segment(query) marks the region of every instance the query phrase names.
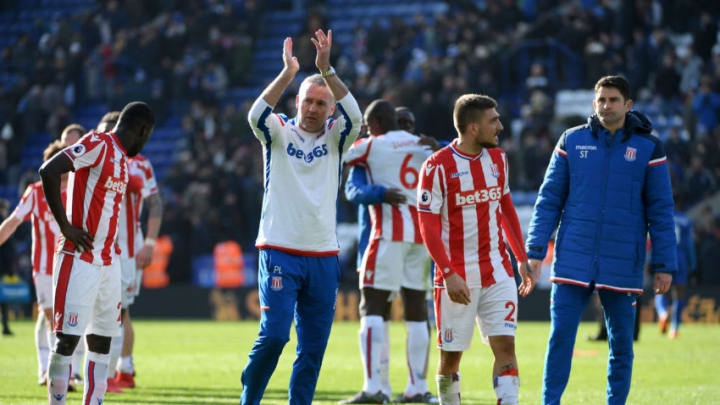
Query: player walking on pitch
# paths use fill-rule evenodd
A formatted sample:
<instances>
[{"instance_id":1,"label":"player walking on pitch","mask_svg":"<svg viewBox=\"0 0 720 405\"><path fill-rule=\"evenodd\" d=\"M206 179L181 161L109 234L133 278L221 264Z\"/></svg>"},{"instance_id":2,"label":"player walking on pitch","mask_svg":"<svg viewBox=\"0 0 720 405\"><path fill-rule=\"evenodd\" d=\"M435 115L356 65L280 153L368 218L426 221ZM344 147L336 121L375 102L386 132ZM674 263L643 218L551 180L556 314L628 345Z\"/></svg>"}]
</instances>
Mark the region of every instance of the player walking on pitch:
<instances>
[{"instance_id":1,"label":"player walking on pitch","mask_svg":"<svg viewBox=\"0 0 720 405\"><path fill-rule=\"evenodd\" d=\"M154 116L146 103L134 102L124 107L114 131L106 133L89 132L78 143L65 149L41 167L40 174L47 202L62 234L54 263L53 277L54 297L54 325L57 341L50 359L49 369L48 400L50 404L65 404L69 377L71 372L70 356L84 333L88 347L85 366L84 403L100 404L107 389L108 355L111 337L118 334L120 317L120 270L116 240L118 227L117 214L128 183L127 157L137 155L148 140L154 125ZM63 208L60 192L60 181L62 173L72 172L68 178L67 213Z\"/></svg>"},{"instance_id":2,"label":"player walking on pitch","mask_svg":"<svg viewBox=\"0 0 720 405\"><path fill-rule=\"evenodd\" d=\"M453 116L458 138L426 160L422 168L417 200L421 232L426 246L436 264L435 289L435 310L440 356L436 379L440 404L460 404L460 381L459 366L462 355L470 346L475 320L486 343L490 345L494 355L493 384L499 404L517 404L519 380L514 340L517 324L517 291L524 296L532 292L538 277L528 269L526 255L522 243L522 231L510 196L507 157L498 147L498 135L503 128L493 99L484 95L466 94L456 100ZM512 267L503 236L503 229L517 259L522 283L517 290Z\"/></svg>"},{"instance_id":3,"label":"player walking on pitch","mask_svg":"<svg viewBox=\"0 0 720 405\"><path fill-rule=\"evenodd\" d=\"M262 218L256 244L259 250L259 288L261 315L259 335L249 355L249 361L242 374L242 404L259 404L285 344L289 339L289 329L294 319L298 338L297 356L293 366L289 389L289 404L311 404L333 319L340 271L337 257L339 246L336 237L336 204L339 188L343 154L357 137L362 117L356 101L330 65L332 31L317 30L311 39L316 49L316 65L321 73L309 76L301 84L296 99L297 117L290 120L271 111L299 70L298 59L292 55L292 39L286 37L283 48L284 68L253 104L248 118L254 133L263 146L265 169L265 192L262 207ZM331 119L337 105L341 115L337 120Z\"/></svg>"}]
</instances>

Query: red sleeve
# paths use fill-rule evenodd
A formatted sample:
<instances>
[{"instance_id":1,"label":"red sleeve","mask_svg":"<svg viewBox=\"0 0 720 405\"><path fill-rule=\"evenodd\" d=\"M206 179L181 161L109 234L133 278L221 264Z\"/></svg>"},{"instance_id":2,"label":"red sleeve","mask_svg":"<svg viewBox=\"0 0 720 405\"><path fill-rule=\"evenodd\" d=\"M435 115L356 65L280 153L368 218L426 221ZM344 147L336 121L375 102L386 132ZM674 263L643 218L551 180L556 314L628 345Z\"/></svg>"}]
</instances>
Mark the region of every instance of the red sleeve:
<instances>
[{"instance_id":1,"label":"red sleeve","mask_svg":"<svg viewBox=\"0 0 720 405\"><path fill-rule=\"evenodd\" d=\"M436 265L437 271L441 271L443 278L448 277L453 271L450 265L450 261L441 238L441 222L440 215L428 212L419 211L419 224L420 230L424 243Z\"/></svg>"},{"instance_id":2,"label":"red sleeve","mask_svg":"<svg viewBox=\"0 0 720 405\"><path fill-rule=\"evenodd\" d=\"M129 177L127 192L136 193L134 194L139 194L142 190L144 182L143 181L143 177L139 175L130 174Z\"/></svg>"},{"instance_id":3,"label":"red sleeve","mask_svg":"<svg viewBox=\"0 0 720 405\"><path fill-rule=\"evenodd\" d=\"M522 239L522 231L517 214L512 201L510 193L504 195L500 201L503 215L501 217L502 225L509 240L508 241L515 257L520 262L524 262L528 260L524 245Z\"/></svg>"}]
</instances>

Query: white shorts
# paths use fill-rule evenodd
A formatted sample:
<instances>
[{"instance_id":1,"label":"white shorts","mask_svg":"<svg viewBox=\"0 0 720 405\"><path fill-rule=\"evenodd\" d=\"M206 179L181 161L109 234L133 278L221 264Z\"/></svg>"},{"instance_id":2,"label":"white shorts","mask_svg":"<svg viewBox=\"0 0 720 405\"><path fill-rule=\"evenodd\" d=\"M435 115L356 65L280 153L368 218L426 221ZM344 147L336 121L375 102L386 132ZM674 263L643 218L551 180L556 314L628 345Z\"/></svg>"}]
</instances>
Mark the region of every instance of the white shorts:
<instances>
[{"instance_id":1,"label":"white shorts","mask_svg":"<svg viewBox=\"0 0 720 405\"><path fill-rule=\"evenodd\" d=\"M52 310L53 306L53 275L38 272L34 274L33 279L35 287L38 305L43 310Z\"/></svg>"},{"instance_id":2,"label":"white shorts","mask_svg":"<svg viewBox=\"0 0 720 405\"><path fill-rule=\"evenodd\" d=\"M129 307L134 301L136 294L137 285L136 278L137 274L136 265L136 258L120 258L121 274L121 296L122 308L125 309Z\"/></svg>"},{"instance_id":3,"label":"white shorts","mask_svg":"<svg viewBox=\"0 0 720 405\"><path fill-rule=\"evenodd\" d=\"M369 287L381 290L399 291L401 287L417 290L426 290L430 288L429 255L424 245L414 243L390 241L382 239L375 239L370 242L364 254L360 269L359 288Z\"/></svg>"},{"instance_id":4,"label":"white shorts","mask_svg":"<svg viewBox=\"0 0 720 405\"><path fill-rule=\"evenodd\" d=\"M515 335L517 324L517 287L514 279L507 279L485 288L470 288L470 295L471 302L467 305L452 302L444 287L435 287L435 312L438 337L438 348L444 351L464 351L469 349L474 331L473 323L474 319L486 344L489 336Z\"/></svg>"},{"instance_id":5,"label":"white shorts","mask_svg":"<svg viewBox=\"0 0 720 405\"><path fill-rule=\"evenodd\" d=\"M136 280L135 297L139 296L142 284L143 269L136 269Z\"/></svg>"},{"instance_id":6,"label":"white shorts","mask_svg":"<svg viewBox=\"0 0 720 405\"><path fill-rule=\"evenodd\" d=\"M68 254L60 253L55 255L53 278L54 324L54 331L72 335L94 334L107 337L119 336L120 332L121 286L121 270L118 257L108 266L95 265Z\"/></svg>"}]
</instances>

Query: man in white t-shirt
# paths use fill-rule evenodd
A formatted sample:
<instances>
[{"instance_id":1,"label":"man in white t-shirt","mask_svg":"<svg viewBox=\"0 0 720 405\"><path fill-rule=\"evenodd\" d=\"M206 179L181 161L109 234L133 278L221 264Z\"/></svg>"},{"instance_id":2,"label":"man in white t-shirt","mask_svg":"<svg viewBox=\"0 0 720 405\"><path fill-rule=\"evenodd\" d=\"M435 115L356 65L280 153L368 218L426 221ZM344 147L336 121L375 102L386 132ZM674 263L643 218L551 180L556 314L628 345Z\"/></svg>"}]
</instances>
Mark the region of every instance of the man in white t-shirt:
<instances>
[{"instance_id":1,"label":"man in white t-shirt","mask_svg":"<svg viewBox=\"0 0 720 405\"><path fill-rule=\"evenodd\" d=\"M298 338L297 356L290 379L289 404L311 404L334 315L340 269L337 257L339 247L336 236L336 204L338 196L343 154L357 137L361 122L361 113L356 101L330 65L332 34L317 30L312 41L317 50L316 65L321 73L309 76L302 82L296 99L297 117L292 120L271 111L300 68L297 58L292 56L292 39L286 37L283 50L284 68L253 104L248 117L251 128L263 147L265 170L265 186L260 227L256 245L260 250L258 278L261 314L259 335L249 355L249 361L242 374L242 404L259 404L285 344L289 339L289 329L294 320ZM338 119L331 118L336 108L341 112Z\"/></svg>"}]
</instances>

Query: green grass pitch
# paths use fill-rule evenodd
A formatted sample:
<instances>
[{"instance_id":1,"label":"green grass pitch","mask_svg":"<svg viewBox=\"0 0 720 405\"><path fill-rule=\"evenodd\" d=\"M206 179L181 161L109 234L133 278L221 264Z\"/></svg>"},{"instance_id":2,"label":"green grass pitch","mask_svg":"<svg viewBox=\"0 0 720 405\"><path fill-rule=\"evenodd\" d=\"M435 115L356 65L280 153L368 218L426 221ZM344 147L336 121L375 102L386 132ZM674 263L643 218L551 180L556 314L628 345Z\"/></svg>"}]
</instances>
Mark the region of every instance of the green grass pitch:
<instances>
[{"instance_id":1,"label":"green grass pitch","mask_svg":"<svg viewBox=\"0 0 720 405\"><path fill-rule=\"evenodd\" d=\"M135 323L137 340L135 354L138 387L121 394L107 394L104 404L238 404L241 389L240 376L257 331L257 322L231 322L142 320ZM672 341L659 334L655 324L644 324L640 341L636 346L632 387L628 404L720 404L720 351L718 347L720 328L716 325L683 325L679 339ZM32 322L25 321L12 323L13 337L0 337L0 404L47 404L45 387L36 386L36 365ZM317 388L315 404L330 404L357 392L363 383L357 338L358 323L340 322L334 325ZM585 337L595 332L595 324L583 323L579 333L570 381L564 396L564 404L604 404L607 344L588 342ZM520 398L522 404L539 404L544 353L549 324L542 322L520 322L516 343L521 377ZM491 384L491 352L480 340L477 332L472 347L464 356L461 367L463 404L496 404ZM287 403L287 388L293 362L295 345L294 336L287 345L268 387L263 404ZM394 394L403 391L406 379L404 326L396 321L392 328L391 377ZM437 349L431 348L429 379L430 390L435 392L434 371L438 356ZM70 393L68 404L80 403L82 393Z\"/></svg>"}]
</instances>

